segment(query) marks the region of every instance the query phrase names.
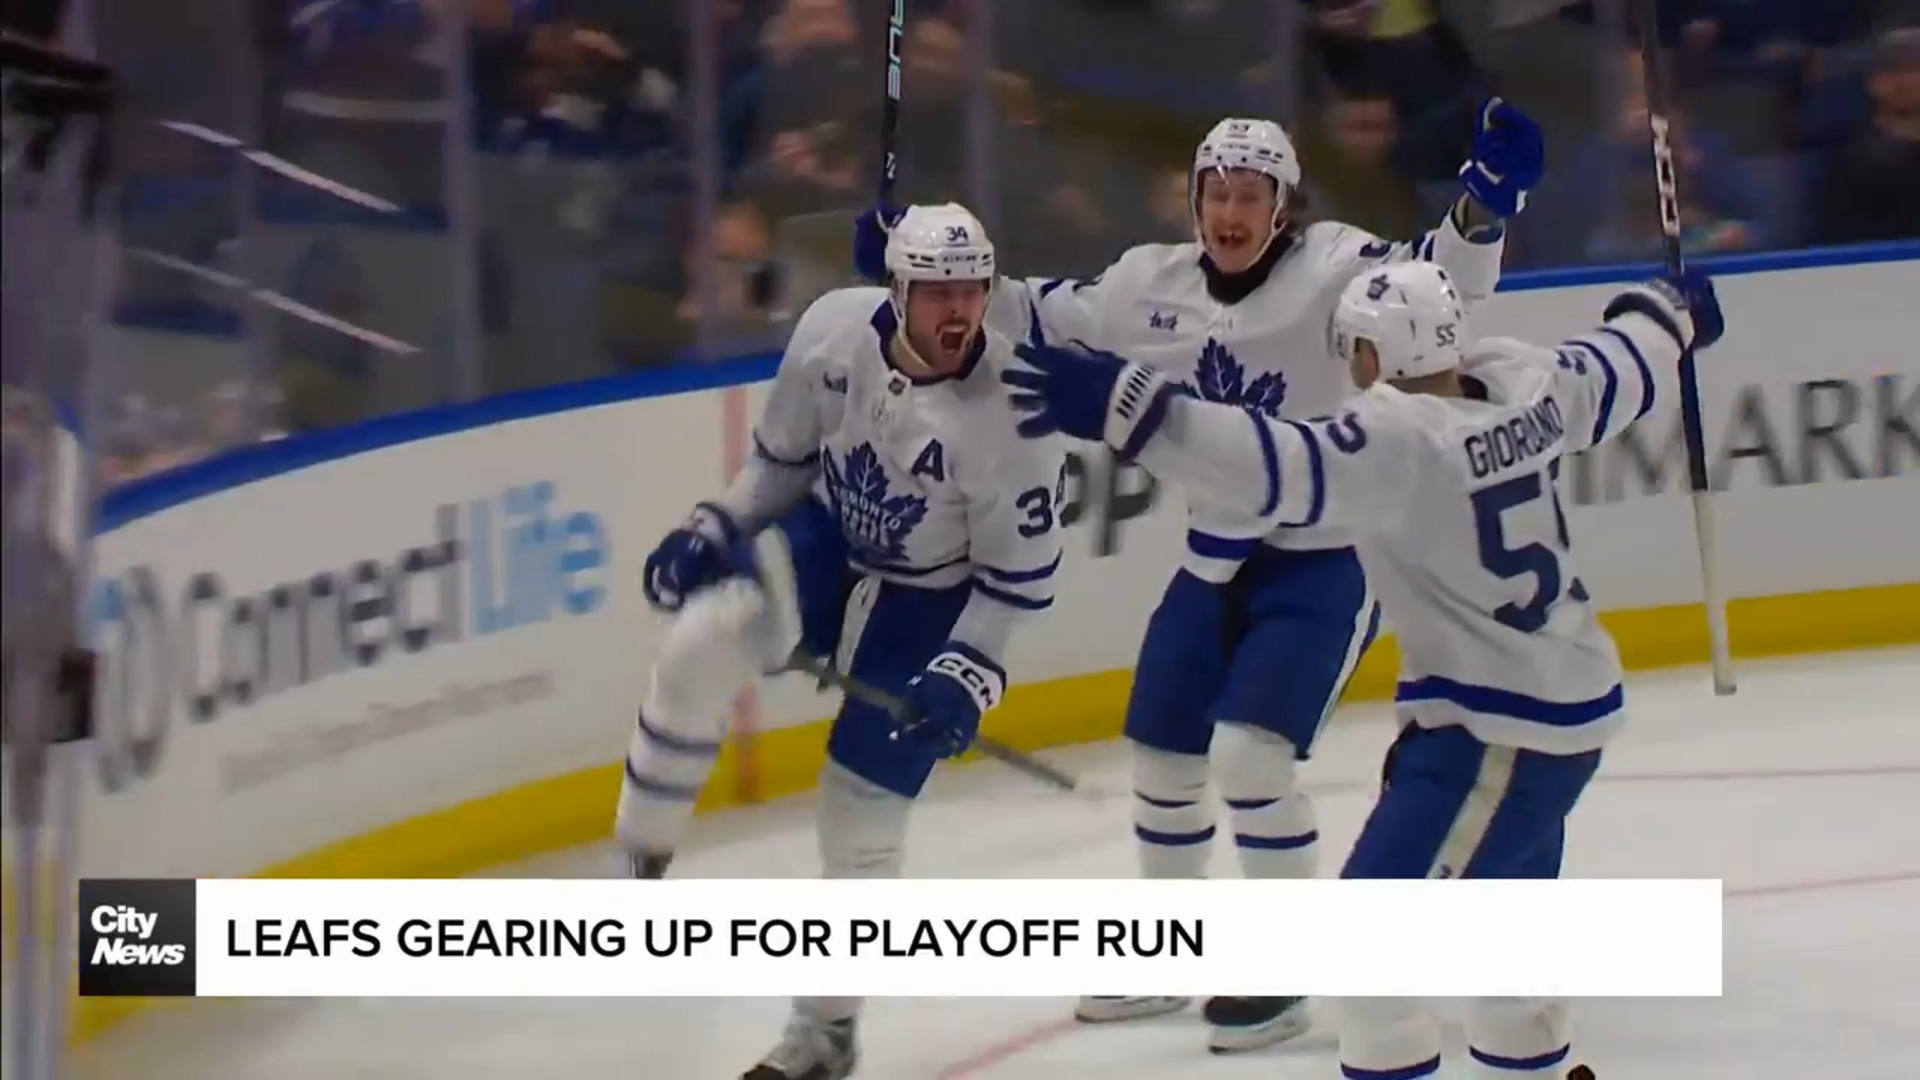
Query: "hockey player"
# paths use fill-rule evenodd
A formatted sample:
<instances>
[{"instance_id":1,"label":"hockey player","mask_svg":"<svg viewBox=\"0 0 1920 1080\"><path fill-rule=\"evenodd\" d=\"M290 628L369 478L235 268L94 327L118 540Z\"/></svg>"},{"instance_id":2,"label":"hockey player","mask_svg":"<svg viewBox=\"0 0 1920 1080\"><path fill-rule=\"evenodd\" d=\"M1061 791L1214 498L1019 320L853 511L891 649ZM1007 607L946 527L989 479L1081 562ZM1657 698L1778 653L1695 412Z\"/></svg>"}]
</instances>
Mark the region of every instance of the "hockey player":
<instances>
[{"instance_id":1,"label":"hockey player","mask_svg":"<svg viewBox=\"0 0 1920 1080\"><path fill-rule=\"evenodd\" d=\"M885 256L889 287L840 289L815 301L795 328L754 436L754 457L720 500L700 504L646 561L645 593L657 608L678 613L655 667L628 754L616 826L637 878L663 877L721 743L723 712L739 689L802 649L871 686L903 696L918 718L902 728L879 708L848 699L833 722L821 781L818 826L824 873L829 877L890 878L901 874L909 809L938 759L964 751L1006 688L1005 655L1015 624L1049 607L1060 554L1057 514L1065 465L1063 440L1022 441L997 373L1011 361L1011 343L984 326L995 271L993 246L975 216L956 205L911 207L892 233ZM784 1038L744 1080L840 1080L855 1069L857 998L798 999Z\"/></svg>"},{"instance_id":2,"label":"hockey player","mask_svg":"<svg viewBox=\"0 0 1920 1080\"><path fill-rule=\"evenodd\" d=\"M1093 280L1025 282L1002 278L994 306L1010 337L1094 344L1143 362L1201 398L1297 419L1331 413L1353 390L1344 364L1330 354L1325 329L1342 286L1363 266L1427 259L1447 267L1470 304L1492 293L1499 278L1505 221L1519 212L1543 173L1544 150L1538 126L1517 109L1496 99L1485 106L1462 178L1465 191L1439 226L1412 243L1388 243L1346 224L1302 222L1301 167L1281 126L1265 120L1223 119L1199 143L1189 176L1195 243L1137 246ZM1225 801L1242 873L1250 878L1306 878L1317 873L1317 825L1295 775L1379 625L1376 608L1346 534L1328 526L1274 530L1245 515L1190 509L1186 556L1147 626L1124 724L1134 755L1134 827L1140 872L1151 879L1204 877L1216 824L1209 779ZM1300 999L1215 997L1204 1005L1214 1052L1255 1049L1304 1030L1306 1011ZM1088 1023L1176 1012L1188 999L1152 996L1083 998L1075 1014ZM884 242L877 215L866 215L855 242L865 271L874 271Z\"/></svg>"},{"instance_id":3,"label":"hockey player","mask_svg":"<svg viewBox=\"0 0 1920 1080\"><path fill-rule=\"evenodd\" d=\"M1597 768L1602 748L1624 723L1621 662L1570 559L1568 527L1555 483L1563 457L1618 435L1654 405L1656 373L1674 371L1684 349L1712 346L1725 329L1711 282L1698 274L1626 289L1607 305L1602 326L1552 349L1488 338L1461 355L1466 333L1462 296L1437 266L1410 264L1363 272L1341 295L1331 337L1365 391L1335 416L1300 423L1184 396L1170 378L1108 353L1042 346L1020 350L1034 368L1008 371L1017 406L1034 412L1021 431L1099 439L1159 476L1184 484L1196 504L1244 512L1276 524L1338 523L1355 529L1363 565L1398 636L1403 659L1396 699L1402 730L1388 758L1383 791L1343 870L1345 878L1555 878L1560 873L1565 819ZM1476 1075L1488 1078L1559 1077L1570 1053L1567 1011L1557 1000L1509 998L1476 1002L1467 1026ZM1349 1002L1340 1040L1344 1076L1419 1079L1440 1070L1440 1029L1419 1003L1374 999Z\"/></svg>"}]
</instances>

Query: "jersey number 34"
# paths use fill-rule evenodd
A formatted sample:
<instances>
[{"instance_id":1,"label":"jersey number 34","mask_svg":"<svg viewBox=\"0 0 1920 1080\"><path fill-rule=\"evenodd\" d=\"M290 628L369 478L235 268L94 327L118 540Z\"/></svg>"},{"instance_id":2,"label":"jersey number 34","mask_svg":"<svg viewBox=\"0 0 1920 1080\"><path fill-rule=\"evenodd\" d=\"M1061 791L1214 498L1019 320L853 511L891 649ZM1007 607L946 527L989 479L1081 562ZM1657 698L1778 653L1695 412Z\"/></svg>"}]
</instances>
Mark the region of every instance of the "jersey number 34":
<instances>
[{"instance_id":1,"label":"jersey number 34","mask_svg":"<svg viewBox=\"0 0 1920 1080\"><path fill-rule=\"evenodd\" d=\"M1570 548L1569 530L1557 487L1559 463L1556 459L1547 475L1536 472L1524 474L1475 492L1472 499L1482 566L1504 581L1530 576L1535 579L1535 591L1526 602L1502 604L1493 614L1500 623L1523 633L1534 633L1546 624L1552 607L1564 593L1578 601L1587 601L1588 593L1576 577L1568 585L1561 561ZM1550 498L1555 518L1557 547L1537 540L1511 547L1505 513L1532 503L1543 497Z\"/></svg>"}]
</instances>

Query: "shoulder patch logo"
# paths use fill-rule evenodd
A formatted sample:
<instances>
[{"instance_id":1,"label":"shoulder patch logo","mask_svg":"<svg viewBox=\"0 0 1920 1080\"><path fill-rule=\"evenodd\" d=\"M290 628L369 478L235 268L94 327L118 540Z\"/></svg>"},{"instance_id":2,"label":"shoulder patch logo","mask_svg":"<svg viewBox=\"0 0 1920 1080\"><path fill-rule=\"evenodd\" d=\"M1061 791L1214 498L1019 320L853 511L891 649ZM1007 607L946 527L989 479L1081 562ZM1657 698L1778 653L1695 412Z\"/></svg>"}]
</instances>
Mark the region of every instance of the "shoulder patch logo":
<instances>
[{"instance_id":1,"label":"shoulder patch logo","mask_svg":"<svg viewBox=\"0 0 1920 1080\"><path fill-rule=\"evenodd\" d=\"M1248 382L1244 367L1224 345L1210 337L1205 345L1197 367L1194 382L1186 388L1202 400L1240 406L1270 417L1277 417L1287 391L1285 377L1277 372L1264 373Z\"/></svg>"},{"instance_id":2,"label":"shoulder patch logo","mask_svg":"<svg viewBox=\"0 0 1920 1080\"><path fill-rule=\"evenodd\" d=\"M879 561L900 561L906 557L906 542L928 512L927 498L918 494L891 494L887 472L871 443L861 443L847 452L844 462L836 463L831 453L823 454L824 474L832 507L851 545L861 554Z\"/></svg>"}]
</instances>

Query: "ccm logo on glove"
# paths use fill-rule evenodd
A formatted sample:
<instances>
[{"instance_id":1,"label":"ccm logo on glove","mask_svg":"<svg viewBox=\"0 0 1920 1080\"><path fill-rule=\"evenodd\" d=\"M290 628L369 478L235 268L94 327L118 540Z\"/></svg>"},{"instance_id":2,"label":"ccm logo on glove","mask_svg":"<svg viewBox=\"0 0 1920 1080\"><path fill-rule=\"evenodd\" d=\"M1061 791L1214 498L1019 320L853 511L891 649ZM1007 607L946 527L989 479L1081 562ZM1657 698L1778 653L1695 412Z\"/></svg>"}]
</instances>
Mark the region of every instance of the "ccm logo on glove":
<instances>
[{"instance_id":1,"label":"ccm logo on glove","mask_svg":"<svg viewBox=\"0 0 1920 1080\"><path fill-rule=\"evenodd\" d=\"M953 680L969 693L981 713L989 712L1004 696L1005 682L1003 674L971 659L960 652L942 652L930 662L926 670L928 674L943 675Z\"/></svg>"}]
</instances>

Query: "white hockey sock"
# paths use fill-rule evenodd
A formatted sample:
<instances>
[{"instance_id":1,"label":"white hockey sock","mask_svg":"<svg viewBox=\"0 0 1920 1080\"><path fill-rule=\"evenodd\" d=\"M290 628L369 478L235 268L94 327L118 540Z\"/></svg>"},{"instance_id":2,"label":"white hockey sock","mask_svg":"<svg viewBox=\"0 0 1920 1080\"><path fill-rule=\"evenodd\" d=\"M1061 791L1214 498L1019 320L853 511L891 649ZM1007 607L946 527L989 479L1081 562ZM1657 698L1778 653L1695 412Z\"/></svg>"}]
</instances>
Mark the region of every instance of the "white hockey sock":
<instances>
[{"instance_id":1,"label":"white hockey sock","mask_svg":"<svg viewBox=\"0 0 1920 1080\"><path fill-rule=\"evenodd\" d=\"M821 775L817 825L823 877L830 879L899 879L904 869L904 843L913 801L864 779L830 759ZM801 1014L824 1022L858 1017L864 999L857 997L796 997L793 1008Z\"/></svg>"},{"instance_id":2,"label":"white hockey sock","mask_svg":"<svg viewBox=\"0 0 1920 1080\"><path fill-rule=\"evenodd\" d=\"M1468 1047L1476 1080L1557 1080L1568 1066L1571 1053L1571 1017L1567 1005L1556 998L1484 998L1471 1004L1467 1020Z\"/></svg>"},{"instance_id":3,"label":"white hockey sock","mask_svg":"<svg viewBox=\"0 0 1920 1080\"><path fill-rule=\"evenodd\" d=\"M1310 798L1297 790L1295 748L1287 739L1248 725L1223 723L1215 730L1216 782L1229 809L1237 852L1244 877L1252 879L1300 879L1316 876L1319 835Z\"/></svg>"},{"instance_id":4,"label":"white hockey sock","mask_svg":"<svg viewBox=\"0 0 1920 1080\"><path fill-rule=\"evenodd\" d=\"M1203 756L1172 753L1134 743L1134 824L1141 877L1152 879L1188 879L1204 877L1215 831L1212 806L1207 800L1208 760Z\"/></svg>"},{"instance_id":5,"label":"white hockey sock","mask_svg":"<svg viewBox=\"0 0 1920 1080\"><path fill-rule=\"evenodd\" d=\"M654 695L649 695L648 705L641 709L629 745L616 817L616 835L626 850L654 854L670 854L677 849L722 745L719 740L686 735L687 725L669 724L658 710ZM721 726L716 723L710 728L717 733Z\"/></svg>"},{"instance_id":6,"label":"white hockey sock","mask_svg":"<svg viewBox=\"0 0 1920 1080\"><path fill-rule=\"evenodd\" d=\"M719 718L737 692L751 683L764 662L755 632L764 623L765 599L758 586L741 578L695 593L672 624L654 664L650 685L631 738L616 820L616 835L629 851L668 855L677 847L719 751L725 730Z\"/></svg>"},{"instance_id":7,"label":"white hockey sock","mask_svg":"<svg viewBox=\"0 0 1920 1080\"><path fill-rule=\"evenodd\" d=\"M1339 1040L1341 1075L1346 1080L1427 1080L1440 1074L1442 1046L1441 1029L1435 1017L1417 999L1349 999L1341 1002L1342 1022Z\"/></svg>"}]
</instances>

